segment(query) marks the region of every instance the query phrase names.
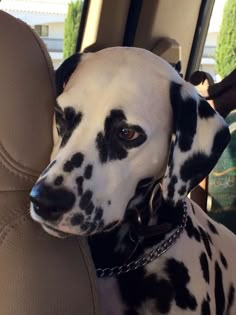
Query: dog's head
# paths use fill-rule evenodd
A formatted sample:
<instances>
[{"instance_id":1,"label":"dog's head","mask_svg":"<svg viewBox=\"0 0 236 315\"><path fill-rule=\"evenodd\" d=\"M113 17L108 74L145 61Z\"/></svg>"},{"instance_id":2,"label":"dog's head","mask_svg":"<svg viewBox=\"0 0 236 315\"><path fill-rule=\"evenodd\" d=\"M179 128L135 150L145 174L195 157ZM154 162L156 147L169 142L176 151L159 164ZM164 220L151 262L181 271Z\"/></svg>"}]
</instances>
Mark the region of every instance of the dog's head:
<instances>
[{"instance_id":1,"label":"dog's head","mask_svg":"<svg viewBox=\"0 0 236 315\"><path fill-rule=\"evenodd\" d=\"M142 202L148 190L157 179L163 178L163 199L175 206L210 172L229 140L228 129L223 120L196 92L193 86L183 80L168 63L151 53L142 49L117 47L103 50L99 52L82 56L75 56L65 62L57 72L58 104L55 115L58 133L51 163L41 175L31 193L31 216L49 231L57 230L80 235L87 235L104 230L114 224L122 221L128 208L136 206Z\"/></svg>"}]
</instances>

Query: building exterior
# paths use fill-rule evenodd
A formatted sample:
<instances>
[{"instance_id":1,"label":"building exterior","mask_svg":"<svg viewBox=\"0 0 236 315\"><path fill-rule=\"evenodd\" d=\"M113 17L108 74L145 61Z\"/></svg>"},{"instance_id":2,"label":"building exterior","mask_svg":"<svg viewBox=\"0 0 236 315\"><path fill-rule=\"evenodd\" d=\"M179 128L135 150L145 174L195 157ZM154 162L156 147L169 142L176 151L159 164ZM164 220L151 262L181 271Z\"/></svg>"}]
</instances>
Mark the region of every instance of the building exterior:
<instances>
[{"instance_id":1,"label":"building exterior","mask_svg":"<svg viewBox=\"0 0 236 315\"><path fill-rule=\"evenodd\" d=\"M34 29L40 36L46 45L51 57L55 68L57 68L63 59L63 49L64 27L64 23L67 12L68 4L71 0L2 0L0 3L0 9L5 11L17 18L19 18L24 21Z\"/></svg>"}]
</instances>

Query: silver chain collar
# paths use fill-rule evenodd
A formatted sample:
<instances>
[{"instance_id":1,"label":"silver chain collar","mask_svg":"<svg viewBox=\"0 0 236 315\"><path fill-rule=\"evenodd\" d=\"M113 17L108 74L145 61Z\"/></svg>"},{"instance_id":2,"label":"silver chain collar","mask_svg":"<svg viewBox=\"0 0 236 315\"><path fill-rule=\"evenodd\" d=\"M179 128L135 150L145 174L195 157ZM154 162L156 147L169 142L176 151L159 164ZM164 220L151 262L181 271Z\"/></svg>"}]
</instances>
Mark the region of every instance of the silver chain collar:
<instances>
[{"instance_id":1,"label":"silver chain collar","mask_svg":"<svg viewBox=\"0 0 236 315\"><path fill-rule=\"evenodd\" d=\"M154 246L152 249L149 253L145 254L137 259L126 264L124 264L120 266L116 266L109 268L97 268L96 271L97 275L99 278L117 276L121 274L127 273L127 272L136 270L139 268L143 267L149 263L150 263L161 256L174 245L184 230L186 226L187 218L187 206L185 200L183 203L184 210L183 213L182 221L181 225L177 226L176 230L164 241L159 245Z\"/></svg>"}]
</instances>

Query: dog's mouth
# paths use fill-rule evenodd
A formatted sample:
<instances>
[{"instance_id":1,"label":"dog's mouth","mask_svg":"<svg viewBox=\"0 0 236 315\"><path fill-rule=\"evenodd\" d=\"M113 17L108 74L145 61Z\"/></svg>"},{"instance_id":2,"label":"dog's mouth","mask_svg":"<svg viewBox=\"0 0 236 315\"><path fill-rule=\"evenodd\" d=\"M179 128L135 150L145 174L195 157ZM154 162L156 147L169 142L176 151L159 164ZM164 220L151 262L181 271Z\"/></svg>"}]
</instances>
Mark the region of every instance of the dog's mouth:
<instances>
[{"instance_id":1,"label":"dog's mouth","mask_svg":"<svg viewBox=\"0 0 236 315\"><path fill-rule=\"evenodd\" d=\"M41 224L44 230L49 234L56 237L61 238L66 238L70 236L71 235L67 233L57 229L47 224L43 223L44 224Z\"/></svg>"},{"instance_id":2,"label":"dog's mouth","mask_svg":"<svg viewBox=\"0 0 236 315\"><path fill-rule=\"evenodd\" d=\"M61 229L58 229L46 223L41 223L41 225L46 232L51 235L60 238L67 238L73 235L75 235L80 236L74 233L62 231ZM109 232L113 230L117 227L119 226L120 222L119 220L112 222L103 227L101 230L98 230L88 234L87 236L89 236L97 233L101 233L105 232L105 233ZM79 235L81 236L83 235Z\"/></svg>"},{"instance_id":3,"label":"dog's mouth","mask_svg":"<svg viewBox=\"0 0 236 315\"><path fill-rule=\"evenodd\" d=\"M89 236L91 235L110 232L116 228L121 224L121 220L115 220L105 225L100 225L97 221L93 230L88 229L83 231L78 231L71 226L70 225L66 226L66 225L62 226L54 224L59 222L47 222L49 221L43 219L38 215L35 212L35 206L31 211L31 216L35 221L39 223L46 232L51 235L60 238L67 238L71 236ZM94 225L95 224L91 222L91 224L93 224Z\"/></svg>"}]
</instances>

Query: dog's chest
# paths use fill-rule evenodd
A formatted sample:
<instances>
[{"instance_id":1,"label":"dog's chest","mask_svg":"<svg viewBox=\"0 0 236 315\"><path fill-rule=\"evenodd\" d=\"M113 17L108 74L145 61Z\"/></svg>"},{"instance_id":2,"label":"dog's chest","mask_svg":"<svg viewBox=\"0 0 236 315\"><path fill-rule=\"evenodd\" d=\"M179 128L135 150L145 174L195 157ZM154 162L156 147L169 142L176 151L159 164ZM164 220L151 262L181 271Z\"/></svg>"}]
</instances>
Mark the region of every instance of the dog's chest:
<instances>
[{"instance_id":1,"label":"dog's chest","mask_svg":"<svg viewBox=\"0 0 236 315\"><path fill-rule=\"evenodd\" d=\"M229 310L227 314L231 315L235 314L235 290L236 286L233 260L235 259L232 255L235 251L235 237L226 230L216 223L210 220L202 211L189 207L187 223L186 228L177 243L169 249L167 253L150 263L144 267L125 274L120 275L118 279L114 278L106 278L98 280L100 295L102 315L135 315L139 314L144 315L164 314L175 315L179 315L184 313L199 314L222 314L221 309Z\"/></svg>"},{"instance_id":2,"label":"dog's chest","mask_svg":"<svg viewBox=\"0 0 236 315\"><path fill-rule=\"evenodd\" d=\"M114 278L109 278L111 277L107 278L102 278L98 279L98 283L100 299L101 307L101 315L123 315L124 313L124 307L121 300L120 293L117 280Z\"/></svg>"}]
</instances>

